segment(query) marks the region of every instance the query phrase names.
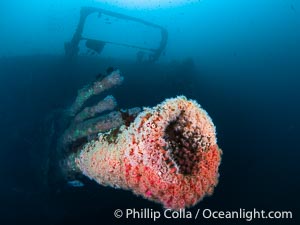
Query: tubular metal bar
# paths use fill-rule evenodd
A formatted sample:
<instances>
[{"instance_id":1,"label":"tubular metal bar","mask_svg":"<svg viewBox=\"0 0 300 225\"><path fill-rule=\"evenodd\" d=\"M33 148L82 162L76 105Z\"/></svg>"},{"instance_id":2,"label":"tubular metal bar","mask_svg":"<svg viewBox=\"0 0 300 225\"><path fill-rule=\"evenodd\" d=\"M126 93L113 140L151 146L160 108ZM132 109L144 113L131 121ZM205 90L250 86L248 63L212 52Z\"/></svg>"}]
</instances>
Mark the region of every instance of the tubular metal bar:
<instances>
[{"instance_id":1,"label":"tubular metal bar","mask_svg":"<svg viewBox=\"0 0 300 225\"><path fill-rule=\"evenodd\" d=\"M84 28L84 26L86 19L90 14L94 13L105 14L114 17L126 20L130 20L136 22L155 28L159 29L161 32L161 39L159 47L156 49L145 48L132 45L117 43L108 41L103 43L106 43L118 45L119 45L141 49L151 51L154 53L150 56L149 61L155 62L160 56L166 46L168 37L168 33L166 29L161 26L148 22L144 20L129 16L94 7L82 7L80 13L80 19L75 32L70 42L66 42L65 45L65 52L68 57L73 57L77 55L79 50L78 46L80 41L83 40L87 40L87 38L82 37L82 33Z\"/></svg>"}]
</instances>

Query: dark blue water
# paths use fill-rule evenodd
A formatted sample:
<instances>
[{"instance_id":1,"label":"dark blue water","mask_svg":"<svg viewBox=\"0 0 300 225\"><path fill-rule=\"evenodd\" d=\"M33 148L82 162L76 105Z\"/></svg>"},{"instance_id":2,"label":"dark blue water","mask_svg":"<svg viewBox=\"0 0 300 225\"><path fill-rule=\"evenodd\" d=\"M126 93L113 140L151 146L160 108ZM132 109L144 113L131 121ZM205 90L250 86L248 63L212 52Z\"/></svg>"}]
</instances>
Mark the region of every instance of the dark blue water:
<instances>
[{"instance_id":1,"label":"dark blue water","mask_svg":"<svg viewBox=\"0 0 300 225\"><path fill-rule=\"evenodd\" d=\"M45 174L43 169L51 155L47 143L52 123L56 122L55 112L65 108L72 103L78 89L94 79L97 74L105 71L107 67L112 66L120 69L125 79L123 85L103 94L100 98L109 93L115 96L121 109L139 106L153 106L167 98L182 94L199 102L212 118L217 130L218 143L224 152L220 169L220 179L213 195L206 198L190 210L193 214L200 208L222 211L244 209L291 211L294 219L260 220L255 218L251 223L244 220L198 219L159 219L156 224L238 224L242 223L261 224L295 224L299 221L300 159L299 139L300 135L300 41L299 5L297 1L275 1L272 6L268 0L256 5L248 2L243 5L227 5L227 10L222 8L214 1L215 5L206 0L206 9L199 9L205 16L207 23L213 26L208 29L206 23L201 20L201 26L203 33L201 41L193 37L193 32L198 33L198 29L187 24L190 38L186 46L179 40L187 35L185 28L174 35L173 27L167 24L171 30L166 55L153 65L140 64L131 59L121 59L116 55L111 59L91 56L81 56L73 61L66 60L63 53L31 52L24 48L20 57L15 49L7 41L2 41L1 46L11 47L13 54L3 53L0 58L0 137L1 142L0 155L0 224L96 224L153 223L152 219L116 219L113 215L114 210L132 208L140 209L147 208L163 211L160 205L147 201L128 192L100 186L90 181L82 188L71 188L66 185L45 182L52 174ZM186 19L197 14L191 6L178 10L185 15ZM12 40L22 39L22 35L10 32L6 36L13 35ZM245 11L247 4L252 6L244 17L236 11ZM6 5L11 9L18 6L16 1ZM62 42L70 40L73 30ZM209 16L210 11L220 13ZM191 58L194 63L188 63L187 58ZM159 8L157 12L162 13L164 9ZM180 52L184 52L179 58Z\"/></svg>"}]
</instances>

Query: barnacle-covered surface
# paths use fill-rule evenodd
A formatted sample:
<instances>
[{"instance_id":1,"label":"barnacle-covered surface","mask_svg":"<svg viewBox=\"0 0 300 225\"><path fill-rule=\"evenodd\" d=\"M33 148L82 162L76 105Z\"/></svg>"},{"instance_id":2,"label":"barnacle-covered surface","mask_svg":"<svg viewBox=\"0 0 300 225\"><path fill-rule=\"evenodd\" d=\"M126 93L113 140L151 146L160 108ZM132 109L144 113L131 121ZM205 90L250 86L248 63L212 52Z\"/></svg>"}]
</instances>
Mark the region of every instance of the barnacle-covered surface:
<instances>
[{"instance_id":1,"label":"barnacle-covered surface","mask_svg":"<svg viewBox=\"0 0 300 225\"><path fill-rule=\"evenodd\" d=\"M78 167L84 174L100 184L130 189L135 193L151 200L162 203L167 208L177 209L192 206L205 196L212 194L214 188L218 182L218 168L221 158L221 152L216 142L215 128L208 114L194 101L188 100L183 96L166 100L154 108L145 108L135 119L130 126L123 125L118 130L114 142L108 140L107 133L99 134L98 139L92 141L85 145L81 152L75 160Z\"/></svg>"}]
</instances>

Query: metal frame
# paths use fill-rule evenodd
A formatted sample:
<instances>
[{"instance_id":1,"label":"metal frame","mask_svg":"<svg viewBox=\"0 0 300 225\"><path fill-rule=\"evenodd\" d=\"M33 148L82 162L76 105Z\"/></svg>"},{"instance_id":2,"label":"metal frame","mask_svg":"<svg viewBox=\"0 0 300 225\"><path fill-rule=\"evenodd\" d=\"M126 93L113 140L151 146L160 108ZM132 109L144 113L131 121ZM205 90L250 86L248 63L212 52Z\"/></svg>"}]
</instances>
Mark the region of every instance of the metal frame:
<instances>
[{"instance_id":1,"label":"metal frame","mask_svg":"<svg viewBox=\"0 0 300 225\"><path fill-rule=\"evenodd\" d=\"M66 56L71 57L77 56L79 51L78 45L81 40L85 40L90 43L94 42L95 43L100 43L98 47L100 52L105 44L112 44L117 45L134 48L147 51L151 53L149 57L148 61L153 62L157 60L161 55L166 46L168 37L168 33L166 29L158 25L148 22L144 20L129 16L102 9L93 7L82 7L80 13L80 19L78 25L74 34L70 42L65 42L65 50ZM140 23L153 28L159 29L161 33L161 38L159 46L155 49L151 48L147 48L128 44L105 41L96 40L83 37L82 38L82 34L87 17L93 13L99 13L99 15L103 14L125 20L128 20ZM103 44L103 46L100 45Z\"/></svg>"}]
</instances>

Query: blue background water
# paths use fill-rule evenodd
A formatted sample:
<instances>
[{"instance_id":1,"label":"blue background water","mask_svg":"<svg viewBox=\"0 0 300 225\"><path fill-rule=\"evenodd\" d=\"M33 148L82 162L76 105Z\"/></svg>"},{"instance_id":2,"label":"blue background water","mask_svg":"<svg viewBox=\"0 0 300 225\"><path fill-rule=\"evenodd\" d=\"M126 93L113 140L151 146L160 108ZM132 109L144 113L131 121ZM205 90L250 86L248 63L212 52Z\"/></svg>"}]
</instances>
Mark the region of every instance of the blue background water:
<instances>
[{"instance_id":1,"label":"blue background water","mask_svg":"<svg viewBox=\"0 0 300 225\"><path fill-rule=\"evenodd\" d=\"M213 196L205 199L191 210L207 208L219 210L257 209L270 210L292 210L295 220L267 221L273 223L286 224L299 221L299 208L298 204L300 187L299 172L300 149L299 145L300 107L300 2L296 0L226 0L205 0L180 6L151 8L118 6L107 1L37 1L5 0L0 2L0 115L1 126L0 171L1 176L0 195L1 199L0 218L4 220L4 224L14 224L23 222L51 224L105 224L130 222L113 218L113 211L118 208L151 208L162 211L160 206L137 197L128 192L106 188L91 184L81 189L70 189L63 187L54 193L43 190L41 183L40 165L47 156L43 148L38 146L47 133L43 122L50 113L71 103L77 90L111 65L120 68L125 77L124 85L112 91L121 107L152 106L166 98L181 94L197 100L208 112L217 127L218 142L224 153L220 171L220 181ZM96 6L148 20L166 27L169 33L169 40L164 54L154 67L149 68L134 63L131 50L106 49L102 56L115 59L98 61L93 57L80 56L76 64L64 61L64 42L69 41L74 33L79 17L80 6ZM227 220L158 220L160 224L205 223L239 223L245 221ZM177 66L187 58L193 58L195 68ZM135 37L138 42L148 35L140 34ZM151 220L136 220L131 222L151 223ZM116 30L110 37L120 36L120 30ZM266 221L254 220L253 224L262 224Z\"/></svg>"}]
</instances>

